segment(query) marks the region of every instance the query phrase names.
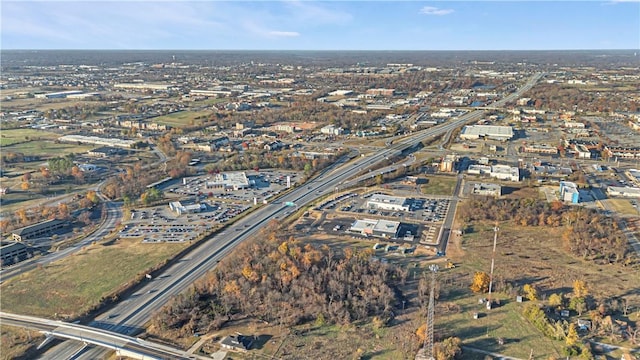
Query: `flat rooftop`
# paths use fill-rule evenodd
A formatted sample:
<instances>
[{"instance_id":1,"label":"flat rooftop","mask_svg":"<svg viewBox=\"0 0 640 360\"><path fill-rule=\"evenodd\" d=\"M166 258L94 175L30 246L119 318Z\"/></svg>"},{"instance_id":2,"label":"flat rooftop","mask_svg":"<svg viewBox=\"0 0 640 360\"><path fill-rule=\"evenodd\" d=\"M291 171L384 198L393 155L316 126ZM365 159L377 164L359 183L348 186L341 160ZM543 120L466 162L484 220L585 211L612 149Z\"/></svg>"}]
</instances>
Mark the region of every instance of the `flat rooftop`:
<instances>
[{"instance_id":1,"label":"flat rooftop","mask_svg":"<svg viewBox=\"0 0 640 360\"><path fill-rule=\"evenodd\" d=\"M470 125L464 127L462 131L462 135L483 137L484 136L490 137L511 138L514 136L513 129L511 126L482 125Z\"/></svg>"},{"instance_id":2,"label":"flat rooftop","mask_svg":"<svg viewBox=\"0 0 640 360\"><path fill-rule=\"evenodd\" d=\"M379 203L392 204L396 205L401 206L406 202L406 198L404 197L400 197L392 196L381 194L374 194L369 200L368 202Z\"/></svg>"}]
</instances>

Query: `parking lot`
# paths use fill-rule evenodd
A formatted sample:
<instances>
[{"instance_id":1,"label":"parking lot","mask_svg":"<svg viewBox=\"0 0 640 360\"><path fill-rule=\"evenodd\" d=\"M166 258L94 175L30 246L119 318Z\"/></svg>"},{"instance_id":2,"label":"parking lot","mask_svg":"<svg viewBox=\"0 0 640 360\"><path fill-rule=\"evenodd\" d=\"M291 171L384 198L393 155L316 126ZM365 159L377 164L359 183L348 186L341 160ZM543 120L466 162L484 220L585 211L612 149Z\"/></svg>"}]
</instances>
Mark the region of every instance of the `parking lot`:
<instances>
[{"instance_id":1,"label":"parking lot","mask_svg":"<svg viewBox=\"0 0 640 360\"><path fill-rule=\"evenodd\" d=\"M194 240L200 235L211 232L217 227L231 220L257 204L269 202L272 197L287 188L287 176L293 186L298 176L295 172L273 171L246 172L252 184L251 188L232 191L221 189L206 189L206 182L211 179L211 175L205 175L187 178L181 181L177 180L169 181L157 187L165 193L166 205L131 210L130 218L123 222L124 227L120 232L119 237L140 238L146 243L171 242L181 242ZM169 202L178 202L185 207L185 211L180 213L169 208ZM196 209L186 209L189 205L196 205Z\"/></svg>"},{"instance_id":2,"label":"parking lot","mask_svg":"<svg viewBox=\"0 0 640 360\"><path fill-rule=\"evenodd\" d=\"M377 193L370 193L365 195L361 195L354 193L346 193L327 200L315 207L316 210L331 211L350 213L387 218L398 221L437 223L444 221L449 208L450 200L445 198L408 198L407 201L410 211L375 209L371 208L367 208L367 199Z\"/></svg>"}]
</instances>

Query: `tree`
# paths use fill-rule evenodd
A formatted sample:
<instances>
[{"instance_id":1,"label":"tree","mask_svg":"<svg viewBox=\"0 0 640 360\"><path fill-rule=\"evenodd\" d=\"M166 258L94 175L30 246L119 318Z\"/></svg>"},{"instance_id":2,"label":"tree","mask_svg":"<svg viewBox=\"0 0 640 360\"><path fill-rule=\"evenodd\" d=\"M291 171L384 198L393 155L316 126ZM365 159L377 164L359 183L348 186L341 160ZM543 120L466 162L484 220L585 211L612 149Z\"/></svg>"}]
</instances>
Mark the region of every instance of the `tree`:
<instances>
[{"instance_id":1,"label":"tree","mask_svg":"<svg viewBox=\"0 0 640 360\"><path fill-rule=\"evenodd\" d=\"M588 288L585 281L581 280L575 280L573 283L573 288L574 296L578 298L583 298L588 295Z\"/></svg>"},{"instance_id":2,"label":"tree","mask_svg":"<svg viewBox=\"0 0 640 360\"><path fill-rule=\"evenodd\" d=\"M28 182L22 182L21 185L21 190L25 191L29 190L30 187Z\"/></svg>"},{"instance_id":3,"label":"tree","mask_svg":"<svg viewBox=\"0 0 640 360\"><path fill-rule=\"evenodd\" d=\"M94 204L97 204L99 201L99 199L95 191L91 190L89 190L86 195L86 198Z\"/></svg>"},{"instance_id":4,"label":"tree","mask_svg":"<svg viewBox=\"0 0 640 360\"><path fill-rule=\"evenodd\" d=\"M525 284L523 288L524 293L525 291L525 296L531 301L535 301L538 299L538 295L537 291L535 287L529 284Z\"/></svg>"},{"instance_id":5,"label":"tree","mask_svg":"<svg viewBox=\"0 0 640 360\"><path fill-rule=\"evenodd\" d=\"M550 306L557 307L561 306L563 302L563 298L561 294L557 294L555 293L550 295L548 301Z\"/></svg>"},{"instance_id":6,"label":"tree","mask_svg":"<svg viewBox=\"0 0 640 360\"><path fill-rule=\"evenodd\" d=\"M30 172L25 172L22 177L23 182L27 182L28 183L30 181L32 177Z\"/></svg>"},{"instance_id":7,"label":"tree","mask_svg":"<svg viewBox=\"0 0 640 360\"><path fill-rule=\"evenodd\" d=\"M68 206L64 203L60 203L57 208L58 210L58 217L61 219L66 219L68 218L70 214Z\"/></svg>"},{"instance_id":8,"label":"tree","mask_svg":"<svg viewBox=\"0 0 640 360\"><path fill-rule=\"evenodd\" d=\"M568 328L565 340L567 346L573 346L578 342L579 338L577 331L577 330L574 323L570 323L568 327Z\"/></svg>"},{"instance_id":9,"label":"tree","mask_svg":"<svg viewBox=\"0 0 640 360\"><path fill-rule=\"evenodd\" d=\"M78 216L78 220L86 225L90 225L92 222L90 218L90 212L88 211L84 211Z\"/></svg>"},{"instance_id":10,"label":"tree","mask_svg":"<svg viewBox=\"0 0 640 360\"><path fill-rule=\"evenodd\" d=\"M434 350L435 360L452 360L457 356L461 354L461 340L456 337L450 337L445 339L441 343L437 343Z\"/></svg>"},{"instance_id":11,"label":"tree","mask_svg":"<svg viewBox=\"0 0 640 360\"><path fill-rule=\"evenodd\" d=\"M487 273L483 272L476 272L474 275L473 282L470 288L474 292L478 293L479 292L487 292L489 287L490 279L489 275Z\"/></svg>"}]
</instances>

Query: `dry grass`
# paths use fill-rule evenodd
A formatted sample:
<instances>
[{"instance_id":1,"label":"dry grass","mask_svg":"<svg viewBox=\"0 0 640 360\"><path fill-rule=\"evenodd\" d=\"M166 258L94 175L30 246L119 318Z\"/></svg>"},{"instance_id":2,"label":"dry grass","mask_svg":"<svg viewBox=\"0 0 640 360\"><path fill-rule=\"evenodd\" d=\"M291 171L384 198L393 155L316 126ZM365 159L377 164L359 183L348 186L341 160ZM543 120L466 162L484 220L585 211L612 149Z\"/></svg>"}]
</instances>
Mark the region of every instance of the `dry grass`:
<instances>
[{"instance_id":1,"label":"dry grass","mask_svg":"<svg viewBox=\"0 0 640 360\"><path fill-rule=\"evenodd\" d=\"M144 244L132 239L121 239L112 244L98 244L89 246L74 255L39 269L35 269L20 276L9 280L0 287L2 294L0 305L3 311L51 318L56 313L60 316L74 317L86 311L99 302L101 298L107 296L124 284L183 249L188 244Z\"/></svg>"},{"instance_id":2,"label":"dry grass","mask_svg":"<svg viewBox=\"0 0 640 360\"><path fill-rule=\"evenodd\" d=\"M0 336L1 340L0 349L0 359L5 360L15 359L26 355L27 352L35 346L44 340L44 336L36 331L3 325L0 329Z\"/></svg>"}]
</instances>

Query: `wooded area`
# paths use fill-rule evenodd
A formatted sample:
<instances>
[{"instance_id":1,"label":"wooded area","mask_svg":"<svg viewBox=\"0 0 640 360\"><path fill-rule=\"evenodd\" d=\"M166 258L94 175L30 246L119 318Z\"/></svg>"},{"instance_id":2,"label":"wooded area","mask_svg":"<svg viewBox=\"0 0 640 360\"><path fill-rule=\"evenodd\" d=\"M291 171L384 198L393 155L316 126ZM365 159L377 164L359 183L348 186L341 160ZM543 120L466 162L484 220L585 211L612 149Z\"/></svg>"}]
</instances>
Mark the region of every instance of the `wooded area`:
<instances>
[{"instance_id":1,"label":"wooded area","mask_svg":"<svg viewBox=\"0 0 640 360\"><path fill-rule=\"evenodd\" d=\"M254 318L279 325L290 326L312 321L318 324L344 324L376 316L386 324L393 316L392 310L399 300L400 293L397 287L404 283L407 273L394 266L377 261L369 250L357 251L347 246L341 254L327 246L315 247L309 244L302 244L292 237L285 241L276 235L277 227L271 223L271 230L241 245L218 266L193 286L191 290L173 299L155 315L151 323L154 330L159 333L173 330L182 336L188 336L196 332L205 332L222 327L227 321L244 318Z\"/></svg>"}]
</instances>

